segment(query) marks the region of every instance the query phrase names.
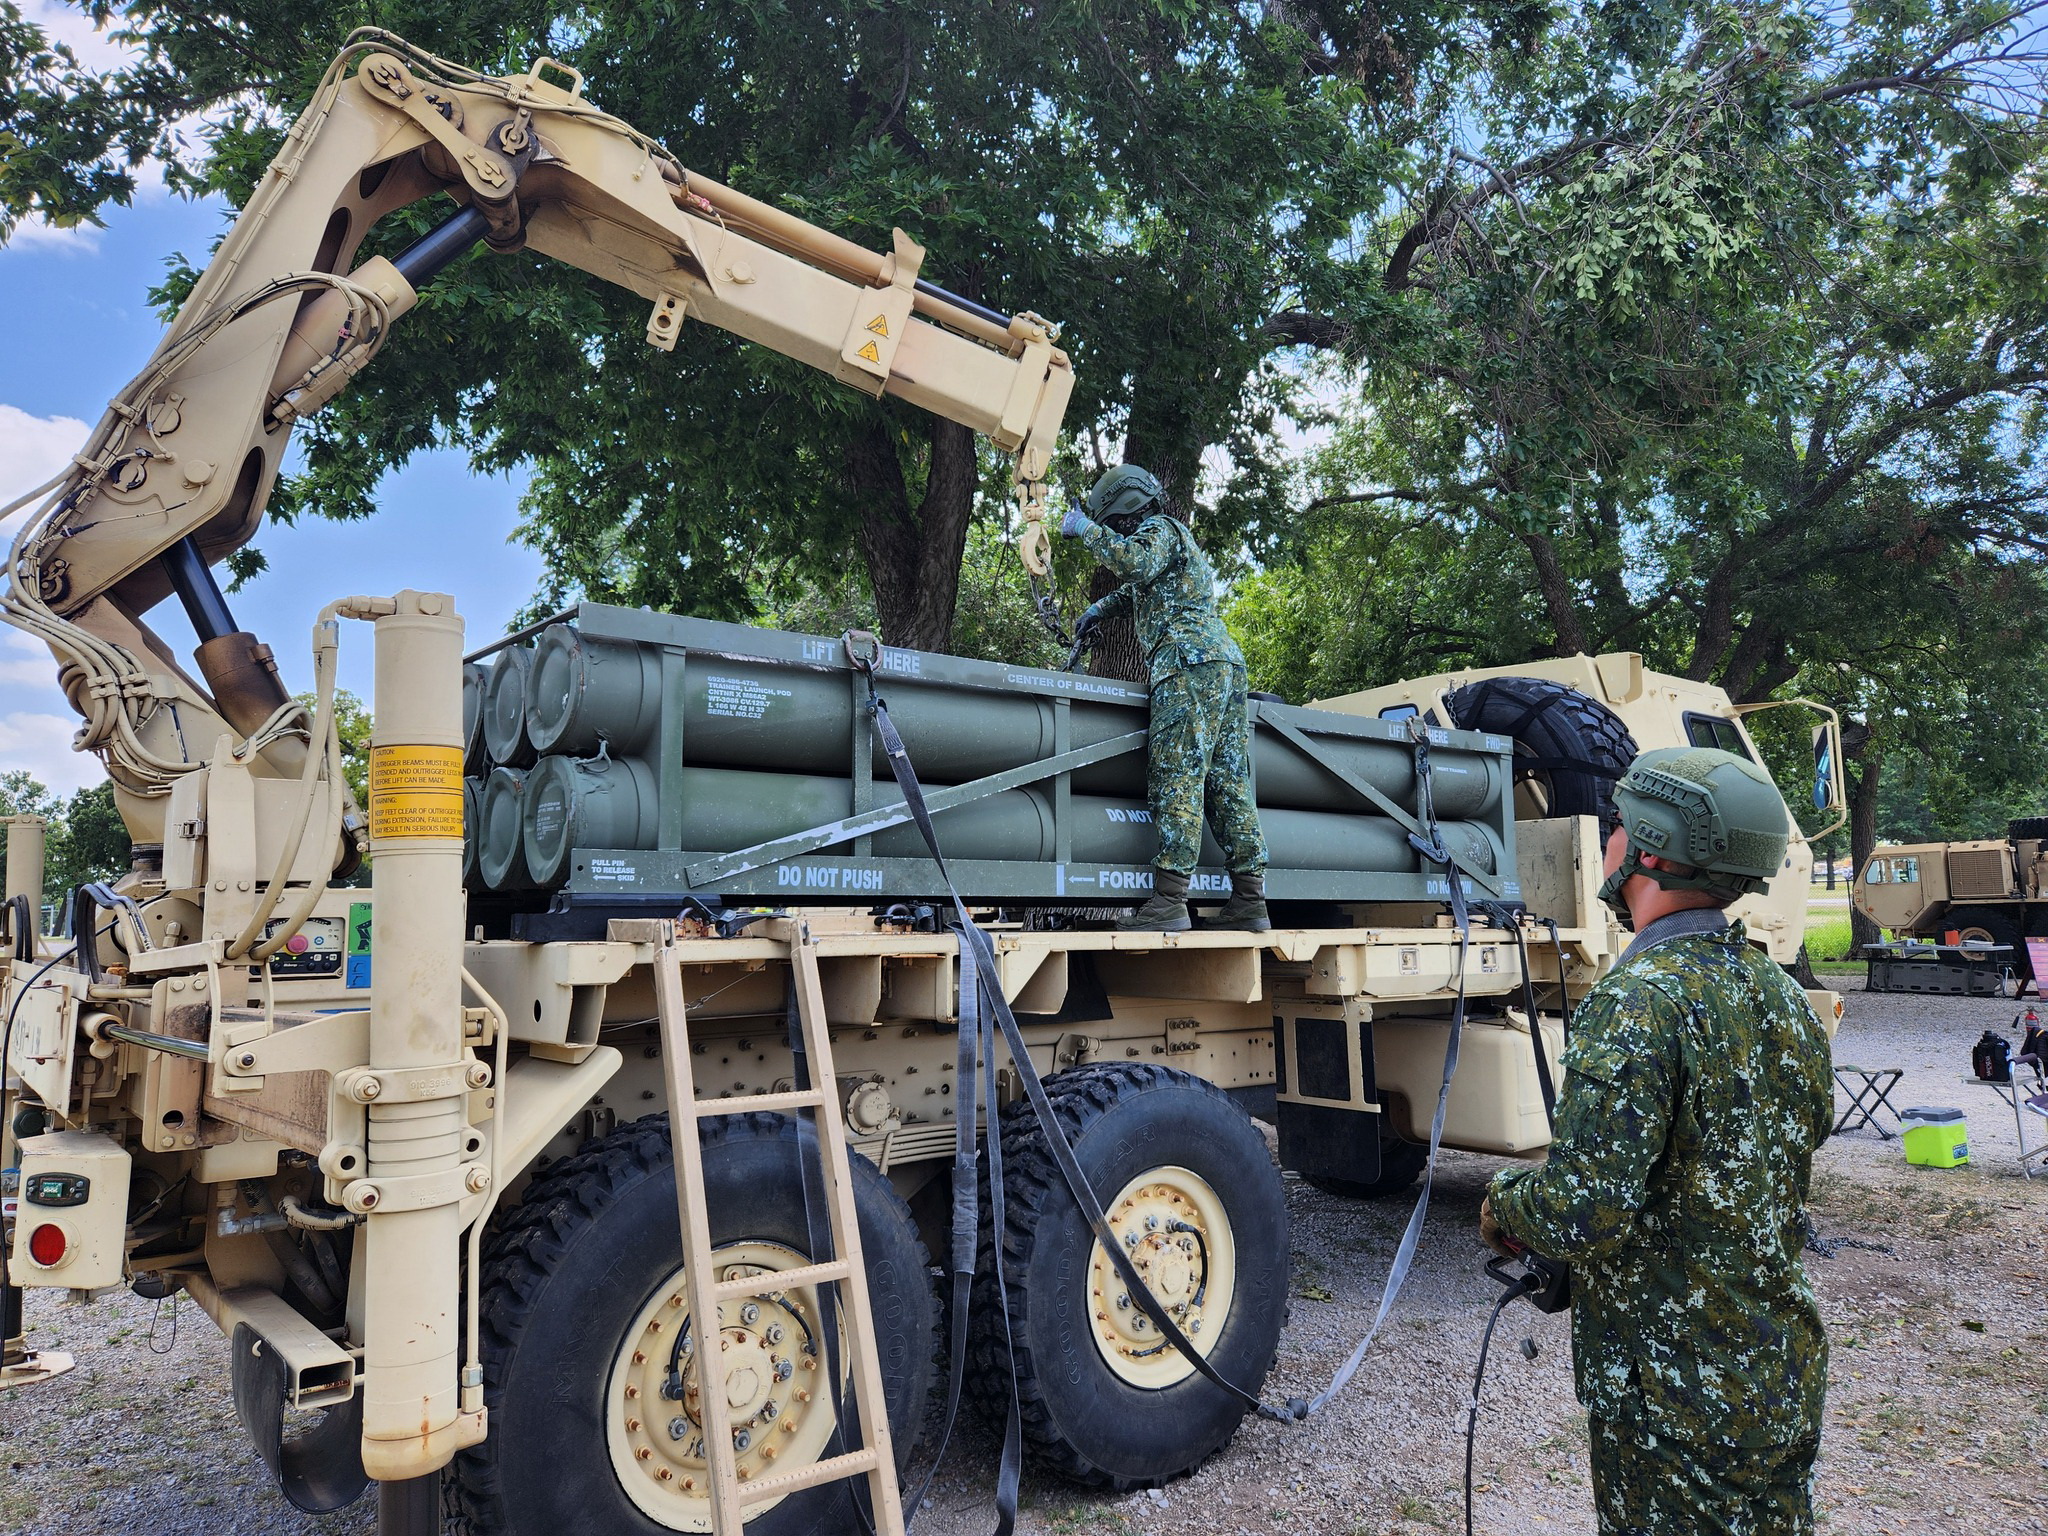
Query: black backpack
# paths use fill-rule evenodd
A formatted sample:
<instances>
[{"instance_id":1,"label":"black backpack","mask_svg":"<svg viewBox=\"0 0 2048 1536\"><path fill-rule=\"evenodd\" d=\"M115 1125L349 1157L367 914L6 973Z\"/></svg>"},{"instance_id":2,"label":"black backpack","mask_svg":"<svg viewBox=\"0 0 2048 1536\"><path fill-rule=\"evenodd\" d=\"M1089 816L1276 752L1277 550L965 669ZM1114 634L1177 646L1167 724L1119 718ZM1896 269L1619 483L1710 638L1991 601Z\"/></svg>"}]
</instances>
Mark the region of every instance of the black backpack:
<instances>
[{"instance_id":1,"label":"black backpack","mask_svg":"<svg viewBox=\"0 0 2048 1536\"><path fill-rule=\"evenodd\" d=\"M2004 1036L1995 1031L1987 1030L1972 1050L1972 1067L1977 1078L1990 1082L2007 1083L2011 1081L2011 1046Z\"/></svg>"}]
</instances>

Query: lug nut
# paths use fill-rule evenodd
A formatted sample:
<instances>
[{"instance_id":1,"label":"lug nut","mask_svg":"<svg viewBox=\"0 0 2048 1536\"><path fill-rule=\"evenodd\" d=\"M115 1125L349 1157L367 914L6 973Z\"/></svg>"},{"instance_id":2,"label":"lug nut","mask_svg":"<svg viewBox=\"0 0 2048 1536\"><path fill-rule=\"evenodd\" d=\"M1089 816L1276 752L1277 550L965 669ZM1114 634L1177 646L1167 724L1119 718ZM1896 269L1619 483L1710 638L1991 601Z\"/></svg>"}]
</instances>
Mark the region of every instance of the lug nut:
<instances>
[{"instance_id":1,"label":"lug nut","mask_svg":"<svg viewBox=\"0 0 2048 1536\"><path fill-rule=\"evenodd\" d=\"M682 1441L686 1436L689 1428L687 1420L680 1415L671 1419L668 1429L672 1441Z\"/></svg>"},{"instance_id":2,"label":"lug nut","mask_svg":"<svg viewBox=\"0 0 2048 1536\"><path fill-rule=\"evenodd\" d=\"M751 1445L752 1441L751 1432L744 1428L736 1428L732 1436L735 1451L745 1452Z\"/></svg>"},{"instance_id":3,"label":"lug nut","mask_svg":"<svg viewBox=\"0 0 2048 1536\"><path fill-rule=\"evenodd\" d=\"M784 1336L784 1330L781 1324L771 1324L764 1332L765 1342L772 1346L780 1343Z\"/></svg>"},{"instance_id":4,"label":"lug nut","mask_svg":"<svg viewBox=\"0 0 2048 1536\"><path fill-rule=\"evenodd\" d=\"M757 1304L749 1302L742 1306L739 1314L742 1324L752 1325L759 1317L759 1308Z\"/></svg>"},{"instance_id":5,"label":"lug nut","mask_svg":"<svg viewBox=\"0 0 2048 1536\"><path fill-rule=\"evenodd\" d=\"M1115 1300L1116 1307L1120 1310L1128 1310L1130 1306L1130 1298L1128 1293L1120 1293Z\"/></svg>"}]
</instances>

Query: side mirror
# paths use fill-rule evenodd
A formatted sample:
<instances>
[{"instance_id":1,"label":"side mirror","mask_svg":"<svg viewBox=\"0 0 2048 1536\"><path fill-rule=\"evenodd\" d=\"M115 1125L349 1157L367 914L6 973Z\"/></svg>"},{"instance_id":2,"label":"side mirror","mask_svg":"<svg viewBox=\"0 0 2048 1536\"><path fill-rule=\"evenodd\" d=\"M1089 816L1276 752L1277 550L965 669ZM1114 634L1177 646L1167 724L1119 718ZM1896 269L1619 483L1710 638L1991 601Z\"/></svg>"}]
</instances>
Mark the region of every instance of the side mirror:
<instances>
[{"instance_id":1,"label":"side mirror","mask_svg":"<svg viewBox=\"0 0 2048 1536\"><path fill-rule=\"evenodd\" d=\"M1831 732L1823 725L1812 732L1812 750L1815 769L1812 801L1816 811L1826 811L1829 807L1833 776Z\"/></svg>"}]
</instances>

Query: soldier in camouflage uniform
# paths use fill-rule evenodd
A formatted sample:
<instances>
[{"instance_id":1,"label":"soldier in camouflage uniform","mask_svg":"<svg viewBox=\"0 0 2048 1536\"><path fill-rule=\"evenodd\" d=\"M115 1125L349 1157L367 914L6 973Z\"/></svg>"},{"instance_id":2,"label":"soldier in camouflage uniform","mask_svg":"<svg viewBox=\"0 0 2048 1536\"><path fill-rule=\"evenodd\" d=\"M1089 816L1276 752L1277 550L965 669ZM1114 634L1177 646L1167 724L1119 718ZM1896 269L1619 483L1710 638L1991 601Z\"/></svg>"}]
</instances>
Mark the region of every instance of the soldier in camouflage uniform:
<instances>
[{"instance_id":1,"label":"soldier in camouflage uniform","mask_svg":"<svg viewBox=\"0 0 2048 1536\"><path fill-rule=\"evenodd\" d=\"M1212 920L1219 927L1261 932L1271 927L1263 892L1267 852L1251 789L1247 682L1242 653L1219 619L1212 567L1187 526L1162 512L1163 490L1150 472L1128 464L1111 470L1096 484L1084 509L1070 509L1061 525L1124 582L1089 608L1076 628L1083 639L1108 617L1130 616L1148 663L1151 697L1147 795L1159 836L1153 897L1118 926L1148 931L1181 931L1190 927L1185 894L1200 857L1205 809L1230 872L1233 894Z\"/></svg>"},{"instance_id":2,"label":"soldier in camouflage uniform","mask_svg":"<svg viewBox=\"0 0 2048 1536\"><path fill-rule=\"evenodd\" d=\"M1548 1161L1496 1175L1481 1211L1481 1236L1506 1252L1508 1241L1572 1265L1576 1392L1589 1414L1594 1492L1601 1536L1801 1536L1814 1530L1810 1490L1826 1383L1827 1338L1800 1259L1811 1156L1832 1126L1830 1051L1824 1029L1798 986L1722 909L1742 892L1762 887L1782 865L1790 821L1778 792L1750 761L1719 750L1674 747L1640 755L1615 791L1623 822L1610 836L1604 897L1633 918L1634 942L1575 1012Z\"/></svg>"}]
</instances>

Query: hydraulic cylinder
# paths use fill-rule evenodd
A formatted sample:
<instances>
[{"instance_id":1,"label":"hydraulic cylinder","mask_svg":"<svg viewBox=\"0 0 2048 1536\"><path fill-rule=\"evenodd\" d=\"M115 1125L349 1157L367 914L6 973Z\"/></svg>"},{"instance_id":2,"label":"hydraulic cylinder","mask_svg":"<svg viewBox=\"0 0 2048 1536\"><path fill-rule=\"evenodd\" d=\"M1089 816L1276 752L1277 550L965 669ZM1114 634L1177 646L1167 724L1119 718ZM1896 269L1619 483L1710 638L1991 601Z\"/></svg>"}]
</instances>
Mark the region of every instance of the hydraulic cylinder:
<instances>
[{"instance_id":1,"label":"hydraulic cylinder","mask_svg":"<svg viewBox=\"0 0 2048 1536\"><path fill-rule=\"evenodd\" d=\"M370 1476L382 1480L410 1479L437 1470L480 1429L459 1413L459 1280L465 1080L460 981L463 948L462 623L449 596L402 591L375 624L375 724L371 753L370 819L375 925L367 1076L367 1169L351 1203L365 1212L364 1265L363 1461Z\"/></svg>"}]
</instances>

